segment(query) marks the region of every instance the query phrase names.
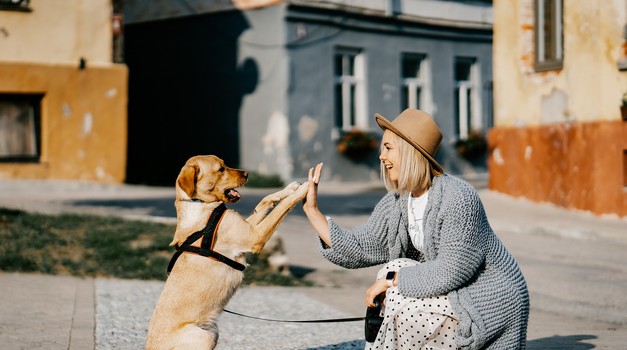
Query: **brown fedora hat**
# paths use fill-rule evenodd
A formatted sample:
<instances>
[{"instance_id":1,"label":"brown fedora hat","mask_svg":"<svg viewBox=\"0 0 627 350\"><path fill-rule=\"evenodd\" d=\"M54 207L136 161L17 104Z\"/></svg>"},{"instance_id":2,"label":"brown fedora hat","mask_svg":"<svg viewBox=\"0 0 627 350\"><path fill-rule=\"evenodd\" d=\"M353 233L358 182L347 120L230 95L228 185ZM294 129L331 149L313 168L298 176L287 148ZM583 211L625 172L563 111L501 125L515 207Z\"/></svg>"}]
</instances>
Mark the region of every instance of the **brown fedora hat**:
<instances>
[{"instance_id":1,"label":"brown fedora hat","mask_svg":"<svg viewBox=\"0 0 627 350\"><path fill-rule=\"evenodd\" d=\"M396 134L409 143L428 159L431 163L439 172L443 172L442 167L435 161L434 156L442 139L442 133L431 116L422 111L414 109L406 109L391 122L379 114L375 114L376 123L384 130L389 130Z\"/></svg>"}]
</instances>

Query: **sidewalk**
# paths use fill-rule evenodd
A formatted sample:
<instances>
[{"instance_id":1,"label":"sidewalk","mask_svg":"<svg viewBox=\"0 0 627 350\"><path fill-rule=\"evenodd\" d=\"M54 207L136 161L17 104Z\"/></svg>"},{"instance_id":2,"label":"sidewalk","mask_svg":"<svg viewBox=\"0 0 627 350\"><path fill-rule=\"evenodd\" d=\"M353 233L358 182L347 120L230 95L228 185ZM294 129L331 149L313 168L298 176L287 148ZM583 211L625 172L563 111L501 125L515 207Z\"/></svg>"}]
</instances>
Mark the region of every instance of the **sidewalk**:
<instances>
[{"instance_id":1,"label":"sidewalk","mask_svg":"<svg viewBox=\"0 0 627 350\"><path fill-rule=\"evenodd\" d=\"M627 338L627 220L610 217L599 218L585 212L569 211L552 206L510 197L481 188L480 193L492 227L519 262L529 285L532 306L528 336L528 349L624 349ZM0 343L4 349L142 349L148 321L162 287L163 282L108 279L90 279L32 274L0 273ZM227 307L232 310L263 317L290 319L305 319L364 316L363 293L373 280L376 268L346 271L321 258L315 246L315 236L298 207L282 223L277 233L282 238L291 265L309 273L304 277L318 284L318 288L242 287ZM122 216L129 218L174 221L173 189L122 185L104 185L57 181L0 181L0 206L50 213L73 211ZM284 324L245 319L225 313L220 322L220 349L363 349L363 325L359 322L336 324ZM320 196L334 203L340 198L354 211L331 213L338 223L348 228L365 222L368 212L359 206L368 206L384 192L378 184L340 184L326 183L320 186ZM265 189L242 189L243 197L258 198L272 191ZM356 202L349 199L369 194Z\"/></svg>"}]
</instances>

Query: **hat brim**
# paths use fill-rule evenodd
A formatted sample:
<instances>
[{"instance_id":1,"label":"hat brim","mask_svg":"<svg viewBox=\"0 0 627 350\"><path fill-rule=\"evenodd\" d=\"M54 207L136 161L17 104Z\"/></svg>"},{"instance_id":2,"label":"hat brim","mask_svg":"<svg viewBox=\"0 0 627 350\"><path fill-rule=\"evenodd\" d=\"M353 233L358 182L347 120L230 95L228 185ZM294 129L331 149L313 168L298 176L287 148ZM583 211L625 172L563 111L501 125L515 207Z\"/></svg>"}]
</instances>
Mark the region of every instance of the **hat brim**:
<instances>
[{"instance_id":1,"label":"hat brim","mask_svg":"<svg viewBox=\"0 0 627 350\"><path fill-rule=\"evenodd\" d=\"M426 157L436 170L443 173L443 169L441 165L421 146L415 142L415 141L408 137L401 131L397 128L388 120L384 117L379 114L375 114L375 120L382 130L389 130L397 135L406 141L419 151L422 155Z\"/></svg>"}]
</instances>

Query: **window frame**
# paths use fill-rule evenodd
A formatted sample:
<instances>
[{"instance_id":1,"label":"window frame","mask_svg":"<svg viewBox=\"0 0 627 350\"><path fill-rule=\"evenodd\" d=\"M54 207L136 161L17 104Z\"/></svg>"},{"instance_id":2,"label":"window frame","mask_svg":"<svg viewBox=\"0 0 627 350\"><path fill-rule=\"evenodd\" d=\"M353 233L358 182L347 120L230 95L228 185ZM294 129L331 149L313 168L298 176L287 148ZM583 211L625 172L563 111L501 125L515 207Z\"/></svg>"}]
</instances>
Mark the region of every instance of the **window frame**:
<instances>
[{"instance_id":1,"label":"window frame","mask_svg":"<svg viewBox=\"0 0 627 350\"><path fill-rule=\"evenodd\" d=\"M0 155L0 163L39 163L41 159L41 146L42 142L41 121L42 99L43 101L44 94L38 93L0 93L0 101L19 103L27 103L30 107L30 113L32 113L32 124L29 128L34 145L32 146L34 153L31 155L26 154L4 155L6 156Z\"/></svg>"},{"instance_id":2,"label":"window frame","mask_svg":"<svg viewBox=\"0 0 627 350\"><path fill-rule=\"evenodd\" d=\"M407 108L421 109L429 114L433 114L433 104L431 84L431 75L430 62L426 54L418 53L402 53L401 58L401 110ZM405 63L410 60L417 62L418 69L415 75L411 77L406 75L404 71ZM416 90L420 90L420 96L417 98ZM404 95L407 89L407 96Z\"/></svg>"},{"instance_id":3,"label":"window frame","mask_svg":"<svg viewBox=\"0 0 627 350\"><path fill-rule=\"evenodd\" d=\"M464 80L459 80L454 76L454 90L455 126L455 136L456 140L466 140L473 131L483 131L483 128L480 83L481 79L479 69L479 62L477 58L473 57L468 57L456 56L454 59L454 65L453 70L457 69L456 65L461 62L469 65L468 79ZM469 107L461 109L462 105Z\"/></svg>"},{"instance_id":4,"label":"window frame","mask_svg":"<svg viewBox=\"0 0 627 350\"><path fill-rule=\"evenodd\" d=\"M366 107L365 88L365 71L366 61L365 56L361 49L341 47L337 47L334 52L333 59L334 79L335 127L342 131L350 131L355 129L368 130L368 123ZM338 69L337 64L338 56L341 56L342 66L338 75ZM352 72L347 70L347 65L352 67Z\"/></svg>"},{"instance_id":5,"label":"window frame","mask_svg":"<svg viewBox=\"0 0 627 350\"><path fill-rule=\"evenodd\" d=\"M534 44L535 54L535 59L534 68L536 72L562 69L564 56L563 35L563 0L534 0L534 10L535 40ZM552 22L549 25L550 35L553 39L554 45L550 48L552 52L547 54L545 51L545 22L544 9L547 2L552 2L552 7L549 20Z\"/></svg>"}]
</instances>

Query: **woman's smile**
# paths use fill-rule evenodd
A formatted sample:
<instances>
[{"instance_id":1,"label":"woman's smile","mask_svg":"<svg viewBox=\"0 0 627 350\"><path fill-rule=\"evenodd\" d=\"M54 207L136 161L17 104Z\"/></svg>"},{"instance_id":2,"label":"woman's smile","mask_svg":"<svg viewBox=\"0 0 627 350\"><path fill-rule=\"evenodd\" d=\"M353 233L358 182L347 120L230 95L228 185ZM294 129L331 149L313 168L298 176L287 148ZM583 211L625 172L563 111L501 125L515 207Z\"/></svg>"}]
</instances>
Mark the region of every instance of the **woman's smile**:
<instances>
[{"instance_id":1,"label":"woman's smile","mask_svg":"<svg viewBox=\"0 0 627 350\"><path fill-rule=\"evenodd\" d=\"M383 135L382 140L382 144L381 153L379 157L383 164L388 174L389 179L392 181L397 181L399 177L399 168L396 166L399 162L400 154L399 149L399 145L396 144L392 132L388 130L386 130Z\"/></svg>"}]
</instances>

